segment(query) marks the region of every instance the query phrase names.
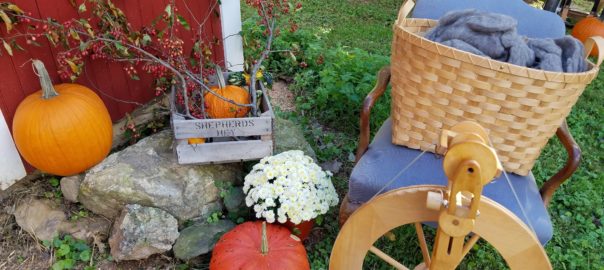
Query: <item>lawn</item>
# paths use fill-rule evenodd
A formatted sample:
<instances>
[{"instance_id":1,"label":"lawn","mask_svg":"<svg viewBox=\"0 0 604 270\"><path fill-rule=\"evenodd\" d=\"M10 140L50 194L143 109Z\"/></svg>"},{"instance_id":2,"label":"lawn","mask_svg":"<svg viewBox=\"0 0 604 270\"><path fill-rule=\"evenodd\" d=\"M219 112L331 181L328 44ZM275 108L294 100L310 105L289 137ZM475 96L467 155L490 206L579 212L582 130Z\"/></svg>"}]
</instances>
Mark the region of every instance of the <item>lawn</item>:
<instances>
[{"instance_id":1,"label":"lawn","mask_svg":"<svg viewBox=\"0 0 604 270\"><path fill-rule=\"evenodd\" d=\"M293 48L294 57L284 54L275 55L268 67L283 78L289 79L297 97L297 113L281 114L307 126L307 138L315 148L321 162L336 159L344 163L342 171L333 179L340 195L346 194L347 178L353 165L350 159L355 148L358 134L358 115L362 100L374 82L375 74L380 67L388 63L392 33L391 28L401 0L337 0L331 1L305 0L301 12L297 15L301 30L296 33L285 33L276 40L276 48ZM554 224L554 237L545 247L554 269L604 269L604 229L601 224L604 213L604 108L603 103L604 71L600 76L588 87L568 118L570 129L583 151L583 159L579 169L570 180L558 189L549 208L549 212ZM338 231L336 218L337 208L333 210L319 227L320 237L311 240L307 247L313 269L327 269L331 248ZM396 240L381 239L378 244L380 248L395 257L406 262L418 262L421 258L421 254L415 244L415 232L406 227L395 230ZM565 151L557 139L551 139L532 172L541 184L562 167L566 159ZM475 248L461 266L460 269L501 269L504 264L496 252L483 243L479 248ZM372 116L374 129L389 115L389 99L385 98L376 108ZM384 263L371 256L366 259L365 267L372 269L389 269ZM247 23L244 28L245 33L253 33L255 26ZM244 10L244 19L254 16L249 10Z\"/></svg>"}]
</instances>

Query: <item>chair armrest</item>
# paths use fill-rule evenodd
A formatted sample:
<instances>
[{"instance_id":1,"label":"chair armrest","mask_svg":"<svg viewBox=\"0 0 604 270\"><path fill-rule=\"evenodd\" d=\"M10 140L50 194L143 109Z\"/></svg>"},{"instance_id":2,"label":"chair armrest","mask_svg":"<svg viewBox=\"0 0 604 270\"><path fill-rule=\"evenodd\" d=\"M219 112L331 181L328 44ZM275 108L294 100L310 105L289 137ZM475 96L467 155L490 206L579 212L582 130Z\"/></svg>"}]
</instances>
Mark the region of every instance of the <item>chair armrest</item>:
<instances>
[{"instance_id":1,"label":"chair armrest","mask_svg":"<svg viewBox=\"0 0 604 270\"><path fill-rule=\"evenodd\" d=\"M565 166L557 173L547 181L543 185L540 190L543 202L546 207L548 206L554 193L558 187L568 179L577 169L580 163L581 157L581 149L569 132L567 123L565 119L564 121L558 129L556 134L565 148L568 154L568 159Z\"/></svg>"},{"instance_id":2,"label":"chair armrest","mask_svg":"<svg viewBox=\"0 0 604 270\"><path fill-rule=\"evenodd\" d=\"M360 117L360 134L359 141L356 153L356 157L355 162L358 162L364 153L366 152L370 142L370 113L375 103L383 94L387 88L391 75L390 66L385 66L379 71L376 84L372 91L368 94L364 100L362 109Z\"/></svg>"}]
</instances>

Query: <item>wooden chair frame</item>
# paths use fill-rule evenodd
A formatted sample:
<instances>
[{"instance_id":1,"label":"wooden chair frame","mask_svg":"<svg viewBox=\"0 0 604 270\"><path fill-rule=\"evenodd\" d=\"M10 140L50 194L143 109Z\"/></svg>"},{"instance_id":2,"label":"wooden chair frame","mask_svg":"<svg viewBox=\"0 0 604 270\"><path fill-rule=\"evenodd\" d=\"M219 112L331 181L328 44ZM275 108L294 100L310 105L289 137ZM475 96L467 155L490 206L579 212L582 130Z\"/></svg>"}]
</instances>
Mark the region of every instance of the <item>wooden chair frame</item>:
<instances>
[{"instance_id":1,"label":"wooden chair frame","mask_svg":"<svg viewBox=\"0 0 604 270\"><path fill-rule=\"evenodd\" d=\"M568 156L567 162L563 168L543 184L540 191L544 205L548 207L554 193L559 186L572 176L579 166L581 158L581 150L569 131L566 119L557 130L556 135L563 145L567 152ZM377 100L384 94L390 81L391 73L390 66L385 66L379 71L376 84L372 91L368 94L364 100L360 118L360 135L357 149L355 162L358 162L367 150L370 143L370 113ZM339 218L341 226L348 218L360 205L349 204L348 193L343 200L340 209Z\"/></svg>"}]
</instances>

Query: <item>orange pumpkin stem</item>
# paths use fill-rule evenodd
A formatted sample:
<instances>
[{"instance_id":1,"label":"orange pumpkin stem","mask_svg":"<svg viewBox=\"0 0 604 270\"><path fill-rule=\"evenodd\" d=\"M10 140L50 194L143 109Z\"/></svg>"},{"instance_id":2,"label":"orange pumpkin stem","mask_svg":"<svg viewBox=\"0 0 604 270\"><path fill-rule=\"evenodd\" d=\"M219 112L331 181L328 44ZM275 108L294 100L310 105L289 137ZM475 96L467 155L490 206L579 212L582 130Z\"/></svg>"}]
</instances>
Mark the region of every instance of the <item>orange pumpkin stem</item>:
<instances>
[{"instance_id":1,"label":"orange pumpkin stem","mask_svg":"<svg viewBox=\"0 0 604 270\"><path fill-rule=\"evenodd\" d=\"M261 248L261 252L263 255L267 255L269 250L268 244L267 231L266 227L266 223L265 220L262 224L262 239Z\"/></svg>"},{"instance_id":2,"label":"orange pumpkin stem","mask_svg":"<svg viewBox=\"0 0 604 270\"><path fill-rule=\"evenodd\" d=\"M59 95L57 91L55 89L53 85L48 72L45 67L43 62L39 60L35 59L33 60L32 60L34 68L35 68L36 74L39 78L42 89L42 98L46 100L55 97Z\"/></svg>"}]
</instances>

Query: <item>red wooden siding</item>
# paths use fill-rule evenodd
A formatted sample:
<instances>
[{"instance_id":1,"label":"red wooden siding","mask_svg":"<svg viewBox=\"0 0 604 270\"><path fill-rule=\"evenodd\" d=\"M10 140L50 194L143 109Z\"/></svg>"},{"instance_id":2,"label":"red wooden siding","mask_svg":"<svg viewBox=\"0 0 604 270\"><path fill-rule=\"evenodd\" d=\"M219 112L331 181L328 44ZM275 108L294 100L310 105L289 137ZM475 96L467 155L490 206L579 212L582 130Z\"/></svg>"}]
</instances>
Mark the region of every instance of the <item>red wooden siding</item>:
<instances>
[{"instance_id":1,"label":"red wooden siding","mask_svg":"<svg viewBox=\"0 0 604 270\"><path fill-rule=\"evenodd\" d=\"M77 82L86 86L96 91L105 103L114 121L121 118L139 105L148 101L154 97L155 92L152 88L152 81L150 76L140 70L141 80L137 81L131 80L123 70L120 64L97 60L87 62L86 68ZM43 47L28 46L24 52L15 50L12 57L4 52L0 59L0 107L8 125L12 128L12 118L19 103L28 95L40 89L38 80L32 69L30 59L36 58L41 60L45 63L54 83L62 82L57 73L56 50L43 37L39 40ZM176 0L178 11L183 15L192 27L196 24L193 15L199 20L203 20L210 14L203 31L206 40L222 39L219 13L219 7L215 4L217 0ZM112 0L115 4L123 10L131 23L136 28L144 24L149 24L153 19L162 14L170 0ZM79 16L76 9L72 5L69 0L12 0L26 12L31 12L33 17L42 18L51 17L63 21ZM190 50L194 33L180 29L181 36L185 42L185 53ZM220 63L224 62L224 52L221 44L217 44L213 49L214 62ZM0 36L6 36L5 28L0 24ZM215 7L216 12L211 11L211 7ZM84 1L76 0L78 5Z\"/></svg>"}]
</instances>

